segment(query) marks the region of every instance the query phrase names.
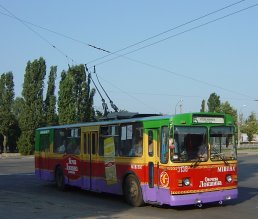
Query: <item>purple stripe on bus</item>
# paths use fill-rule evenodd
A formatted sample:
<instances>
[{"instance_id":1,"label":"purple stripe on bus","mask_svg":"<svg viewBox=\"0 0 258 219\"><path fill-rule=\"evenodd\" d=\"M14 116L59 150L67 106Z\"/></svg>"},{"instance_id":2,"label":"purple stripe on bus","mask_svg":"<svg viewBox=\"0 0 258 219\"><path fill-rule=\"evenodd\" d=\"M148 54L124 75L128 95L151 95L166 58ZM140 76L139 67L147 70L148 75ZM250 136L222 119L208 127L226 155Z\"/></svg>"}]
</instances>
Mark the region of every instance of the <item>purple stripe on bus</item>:
<instances>
[{"instance_id":1,"label":"purple stripe on bus","mask_svg":"<svg viewBox=\"0 0 258 219\"><path fill-rule=\"evenodd\" d=\"M238 195L238 191L237 189L234 189L230 190L225 190L210 192L200 193L184 195L175 195L171 196L171 200L170 205L175 205L173 206L180 205L187 205L203 203L208 203L215 202L224 201L232 199L236 199Z\"/></svg>"},{"instance_id":2,"label":"purple stripe on bus","mask_svg":"<svg viewBox=\"0 0 258 219\"><path fill-rule=\"evenodd\" d=\"M103 192L116 194L121 195L123 194L121 185L117 183L110 184L108 185L106 180L98 178L99 179L95 178L97 179L92 178L90 186L90 179L89 177L85 177L74 180L69 180L66 176L65 179L65 184L78 187L83 189L88 190L99 192ZM36 169L35 171L35 175L39 178L43 180L50 181L54 181L54 178L53 173L46 170L40 170ZM91 189L90 187L91 185Z\"/></svg>"},{"instance_id":3,"label":"purple stripe on bus","mask_svg":"<svg viewBox=\"0 0 258 219\"><path fill-rule=\"evenodd\" d=\"M39 169L41 170L37 169L35 171L35 175L39 178L43 180L49 181L53 181L54 179L53 173L47 170Z\"/></svg>"},{"instance_id":4,"label":"purple stripe on bus","mask_svg":"<svg viewBox=\"0 0 258 219\"><path fill-rule=\"evenodd\" d=\"M148 185L141 185L143 197L143 200L147 203L155 203L160 205L167 204L173 206L187 205L200 204L223 201L232 199L236 199L238 195L238 189L225 190L209 192L191 194L177 195L170 195L169 189L155 187L150 189ZM86 177L80 178L76 180L69 180L65 177L66 184L79 187L83 189L88 190L99 192L103 192L116 194L123 195L122 187L119 183L107 184L106 180L98 178L92 178L91 185L90 184L90 178ZM40 178L49 181L54 181L53 173L46 170L41 170L35 169L35 175Z\"/></svg>"},{"instance_id":5,"label":"purple stripe on bus","mask_svg":"<svg viewBox=\"0 0 258 219\"><path fill-rule=\"evenodd\" d=\"M180 195L170 195L170 191L168 189L160 188L154 187L156 188L149 188L148 185L143 185L142 188L144 196L143 197L145 202L156 203L161 205L163 204L167 204L172 206L189 205L203 203L207 203L223 201L232 199L236 199L238 195L238 190L236 189L217 191L201 193L188 194Z\"/></svg>"}]
</instances>

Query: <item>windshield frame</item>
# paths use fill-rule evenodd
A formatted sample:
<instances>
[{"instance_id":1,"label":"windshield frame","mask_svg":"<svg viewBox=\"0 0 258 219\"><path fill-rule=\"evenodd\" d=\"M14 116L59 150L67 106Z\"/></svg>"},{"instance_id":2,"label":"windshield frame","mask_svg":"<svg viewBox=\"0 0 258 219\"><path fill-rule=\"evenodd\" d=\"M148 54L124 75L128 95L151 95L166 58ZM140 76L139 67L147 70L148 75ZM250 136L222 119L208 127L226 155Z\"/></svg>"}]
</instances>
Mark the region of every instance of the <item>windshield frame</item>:
<instances>
[{"instance_id":1,"label":"windshield frame","mask_svg":"<svg viewBox=\"0 0 258 219\"><path fill-rule=\"evenodd\" d=\"M209 136L208 127L206 126L183 126L177 125L172 127L171 126L169 142L170 154L170 158L171 162L204 162L208 161L209 156L208 155L208 134Z\"/></svg>"},{"instance_id":2,"label":"windshield frame","mask_svg":"<svg viewBox=\"0 0 258 219\"><path fill-rule=\"evenodd\" d=\"M211 161L219 161L223 160L225 163L225 161L236 160L237 158L237 149L235 141L235 135L234 126L211 126L209 130L209 135L210 153L210 157ZM222 129L221 130L221 131L218 130Z\"/></svg>"}]
</instances>

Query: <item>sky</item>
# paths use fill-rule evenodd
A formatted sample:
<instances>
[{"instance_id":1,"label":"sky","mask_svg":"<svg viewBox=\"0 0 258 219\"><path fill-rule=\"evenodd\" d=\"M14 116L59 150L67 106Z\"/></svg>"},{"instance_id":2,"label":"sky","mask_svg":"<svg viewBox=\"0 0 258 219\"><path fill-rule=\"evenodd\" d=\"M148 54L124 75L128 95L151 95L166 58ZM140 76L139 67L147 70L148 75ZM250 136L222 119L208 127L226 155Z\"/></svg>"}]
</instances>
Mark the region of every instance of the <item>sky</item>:
<instances>
[{"instance_id":1,"label":"sky","mask_svg":"<svg viewBox=\"0 0 258 219\"><path fill-rule=\"evenodd\" d=\"M0 25L1 29L0 40L0 74L12 71L14 76L15 90L16 97L21 96L25 70L27 62L43 57L46 61L47 67L47 78L51 66L56 65L58 69L57 90L62 70L67 70L69 65L86 64L92 74L94 65L99 79L109 96L119 109L142 113L153 113L172 114L182 112L196 112L200 111L202 100L208 100L210 94L215 92L220 98L221 102L227 102L246 118L252 112L258 114L258 94L258 1L252 0L239 1L235 0L194 0L173 0L129 0L125 1L113 0L79 0L75 1L61 0L23 0L0 0ZM94 104L96 109L102 110L100 96L96 92ZM93 73L93 79L97 84L97 80Z\"/></svg>"}]
</instances>

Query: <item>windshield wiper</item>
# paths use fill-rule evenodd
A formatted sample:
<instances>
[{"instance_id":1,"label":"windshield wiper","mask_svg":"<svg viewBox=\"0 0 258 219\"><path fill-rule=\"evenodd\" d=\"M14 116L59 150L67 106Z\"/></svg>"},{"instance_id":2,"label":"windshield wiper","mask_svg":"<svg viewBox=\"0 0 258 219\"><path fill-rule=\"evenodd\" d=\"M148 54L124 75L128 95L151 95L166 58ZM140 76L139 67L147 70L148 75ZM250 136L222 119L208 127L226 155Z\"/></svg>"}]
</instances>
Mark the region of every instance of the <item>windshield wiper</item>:
<instances>
[{"instance_id":1,"label":"windshield wiper","mask_svg":"<svg viewBox=\"0 0 258 219\"><path fill-rule=\"evenodd\" d=\"M202 160L200 159L203 157L197 157L199 158L190 165L190 166L194 168L198 165L198 162L199 164Z\"/></svg>"},{"instance_id":2,"label":"windshield wiper","mask_svg":"<svg viewBox=\"0 0 258 219\"><path fill-rule=\"evenodd\" d=\"M216 148L212 148L212 149L215 153L215 155L218 155L223 162L227 165L229 165L229 164L226 159L221 155L223 154L219 152Z\"/></svg>"}]
</instances>

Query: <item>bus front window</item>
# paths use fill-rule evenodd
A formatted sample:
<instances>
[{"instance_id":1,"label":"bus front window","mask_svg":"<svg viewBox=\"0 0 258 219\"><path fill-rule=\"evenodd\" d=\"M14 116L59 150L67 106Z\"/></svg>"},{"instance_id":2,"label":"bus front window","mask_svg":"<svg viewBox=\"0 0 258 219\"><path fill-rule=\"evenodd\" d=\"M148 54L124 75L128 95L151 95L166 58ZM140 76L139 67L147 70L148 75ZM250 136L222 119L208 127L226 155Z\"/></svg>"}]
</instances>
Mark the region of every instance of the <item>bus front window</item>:
<instances>
[{"instance_id":1,"label":"bus front window","mask_svg":"<svg viewBox=\"0 0 258 219\"><path fill-rule=\"evenodd\" d=\"M234 143L234 131L233 127L227 127L223 126L225 127L211 127L210 130L210 135L211 155L211 159L212 161L225 160L232 160L236 159L236 147Z\"/></svg>"},{"instance_id":2,"label":"bus front window","mask_svg":"<svg viewBox=\"0 0 258 219\"><path fill-rule=\"evenodd\" d=\"M208 155L207 132L207 128L205 127L197 127L175 126L174 129L174 135L173 144L170 148L171 160L173 162L177 162L198 161L207 161Z\"/></svg>"}]
</instances>

